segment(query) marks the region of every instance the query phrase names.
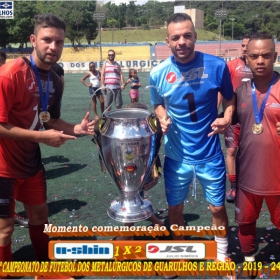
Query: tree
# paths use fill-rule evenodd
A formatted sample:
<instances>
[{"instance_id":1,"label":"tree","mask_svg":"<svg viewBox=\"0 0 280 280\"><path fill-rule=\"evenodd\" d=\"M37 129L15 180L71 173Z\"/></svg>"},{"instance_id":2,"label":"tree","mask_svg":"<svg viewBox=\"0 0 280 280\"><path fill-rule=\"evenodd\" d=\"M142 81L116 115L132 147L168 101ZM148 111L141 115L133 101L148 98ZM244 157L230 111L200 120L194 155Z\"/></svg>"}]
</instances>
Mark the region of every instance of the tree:
<instances>
[{"instance_id":1,"label":"tree","mask_svg":"<svg viewBox=\"0 0 280 280\"><path fill-rule=\"evenodd\" d=\"M32 35L34 26L33 22L34 16L39 13L38 12L36 6L33 1L16 1L14 4L14 20L10 21L8 25L8 31L10 35L10 43L15 43L26 44L27 46L27 42L29 42L30 35L31 33Z\"/></svg>"},{"instance_id":2,"label":"tree","mask_svg":"<svg viewBox=\"0 0 280 280\"><path fill-rule=\"evenodd\" d=\"M89 44L91 40L95 39L97 35L97 25L93 19L93 13L96 7L95 2L91 1L80 1L82 2L76 1L63 1L59 2L56 8L56 14L60 16L65 21L66 27L66 36L71 42L74 47L75 43L80 44L82 39L85 35Z\"/></svg>"},{"instance_id":3,"label":"tree","mask_svg":"<svg viewBox=\"0 0 280 280\"><path fill-rule=\"evenodd\" d=\"M113 19L108 19L107 22L107 26L111 28L112 32L112 45L114 41L114 29L117 25L117 20Z\"/></svg>"},{"instance_id":4,"label":"tree","mask_svg":"<svg viewBox=\"0 0 280 280\"><path fill-rule=\"evenodd\" d=\"M0 21L0 27L1 25L0 32L0 47L6 48L6 47L10 41L10 36L8 32L8 21L4 19L3 19L1 20Z\"/></svg>"}]
</instances>

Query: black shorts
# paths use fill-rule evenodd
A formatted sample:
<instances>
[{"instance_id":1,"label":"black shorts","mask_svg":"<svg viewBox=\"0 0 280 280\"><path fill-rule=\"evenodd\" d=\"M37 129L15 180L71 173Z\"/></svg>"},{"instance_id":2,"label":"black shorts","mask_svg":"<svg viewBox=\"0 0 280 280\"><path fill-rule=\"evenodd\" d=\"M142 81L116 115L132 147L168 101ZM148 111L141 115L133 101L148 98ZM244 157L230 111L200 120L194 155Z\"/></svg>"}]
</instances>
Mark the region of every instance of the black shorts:
<instances>
[{"instance_id":1,"label":"black shorts","mask_svg":"<svg viewBox=\"0 0 280 280\"><path fill-rule=\"evenodd\" d=\"M46 184L45 171L43 166L36 174L27 178L22 179L8 178L0 177L0 217L6 218L14 216L15 200L17 200L25 204L30 205L39 205L45 203L47 198L46 191Z\"/></svg>"},{"instance_id":2,"label":"black shorts","mask_svg":"<svg viewBox=\"0 0 280 280\"><path fill-rule=\"evenodd\" d=\"M102 95L102 90L100 88L96 87L89 87L89 93L91 97L96 96Z\"/></svg>"}]
</instances>

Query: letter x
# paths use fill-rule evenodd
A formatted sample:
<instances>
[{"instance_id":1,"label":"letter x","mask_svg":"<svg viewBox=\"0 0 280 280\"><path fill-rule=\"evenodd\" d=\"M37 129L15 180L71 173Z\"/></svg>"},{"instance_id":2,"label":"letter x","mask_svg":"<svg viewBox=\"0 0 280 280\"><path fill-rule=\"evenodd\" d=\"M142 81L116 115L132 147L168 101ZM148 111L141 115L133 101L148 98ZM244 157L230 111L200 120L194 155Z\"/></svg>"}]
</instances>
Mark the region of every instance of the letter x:
<instances>
[{"instance_id":1,"label":"letter x","mask_svg":"<svg viewBox=\"0 0 280 280\"><path fill-rule=\"evenodd\" d=\"M132 246L124 246L125 250L125 253L124 251L123 255L130 254L131 254L130 248L131 250Z\"/></svg>"}]
</instances>

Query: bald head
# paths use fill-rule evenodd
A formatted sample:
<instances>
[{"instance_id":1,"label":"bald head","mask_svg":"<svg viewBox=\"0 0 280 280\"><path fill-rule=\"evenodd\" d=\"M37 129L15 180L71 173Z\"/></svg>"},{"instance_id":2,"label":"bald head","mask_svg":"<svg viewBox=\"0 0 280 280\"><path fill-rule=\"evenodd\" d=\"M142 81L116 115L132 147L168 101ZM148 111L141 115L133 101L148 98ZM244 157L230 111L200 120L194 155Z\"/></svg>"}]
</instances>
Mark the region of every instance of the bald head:
<instances>
[{"instance_id":1,"label":"bald head","mask_svg":"<svg viewBox=\"0 0 280 280\"><path fill-rule=\"evenodd\" d=\"M186 21L190 21L192 26L193 26L193 31L195 31L194 29L194 25L192 21L192 19L188 14L184 13L176 13L172 15L171 15L167 22L167 33L169 32L168 29L169 25L172 23L181 23Z\"/></svg>"}]
</instances>

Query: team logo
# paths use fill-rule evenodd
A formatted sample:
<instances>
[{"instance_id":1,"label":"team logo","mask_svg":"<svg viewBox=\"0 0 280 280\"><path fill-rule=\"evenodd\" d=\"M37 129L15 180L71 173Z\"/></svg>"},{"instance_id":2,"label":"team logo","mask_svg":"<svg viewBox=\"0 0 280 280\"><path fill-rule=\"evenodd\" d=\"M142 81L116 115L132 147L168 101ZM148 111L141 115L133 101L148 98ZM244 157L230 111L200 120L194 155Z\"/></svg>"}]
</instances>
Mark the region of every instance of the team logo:
<instances>
[{"instance_id":1,"label":"team logo","mask_svg":"<svg viewBox=\"0 0 280 280\"><path fill-rule=\"evenodd\" d=\"M36 84L33 78L31 78L27 80L27 88L30 92L34 92L36 89Z\"/></svg>"},{"instance_id":2,"label":"team logo","mask_svg":"<svg viewBox=\"0 0 280 280\"><path fill-rule=\"evenodd\" d=\"M125 159L130 161L134 159L134 155L132 150L130 146L127 146L125 155Z\"/></svg>"},{"instance_id":3,"label":"team logo","mask_svg":"<svg viewBox=\"0 0 280 280\"><path fill-rule=\"evenodd\" d=\"M126 153L125 155L125 159L129 161L133 160L134 158L134 154L132 153Z\"/></svg>"},{"instance_id":4,"label":"team logo","mask_svg":"<svg viewBox=\"0 0 280 280\"><path fill-rule=\"evenodd\" d=\"M265 105L269 107L269 108L276 109L280 109L280 104L278 103L270 103L272 104L268 103Z\"/></svg>"},{"instance_id":5,"label":"team logo","mask_svg":"<svg viewBox=\"0 0 280 280\"><path fill-rule=\"evenodd\" d=\"M170 84L172 84L176 81L177 77L175 73L173 72L169 72L166 77L166 81Z\"/></svg>"},{"instance_id":6,"label":"team logo","mask_svg":"<svg viewBox=\"0 0 280 280\"><path fill-rule=\"evenodd\" d=\"M126 172L130 173L134 173L137 169L136 165L132 164L133 165L129 165L125 166L125 168Z\"/></svg>"},{"instance_id":7,"label":"team logo","mask_svg":"<svg viewBox=\"0 0 280 280\"><path fill-rule=\"evenodd\" d=\"M176 259L201 259L205 258L206 254L206 245L203 243L193 243L184 242L180 243L150 243L146 244L146 255L147 259L171 259L169 258Z\"/></svg>"},{"instance_id":8,"label":"team logo","mask_svg":"<svg viewBox=\"0 0 280 280\"><path fill-rule=\"evenodd\" d=\"M247 104L246 103L242 103L241 106L241 108L246 108Z\"/></svg>"},{"instance_id":9,"label":"team logo","mask_svg":"<svg viewBox=\"0 0 280 280\"><path fill-rule=\"evenodd\" d=\"M240 81L245 82L246 82L250 80L250 78L244 78Z\"/></svg>"},{"instance_id":10,"label":"team logo","mask_svg":"<svg viewBox=\"0 0 280 280\"><path fill-rule=\"evenodd\" d=\"M59 242L55 244L54 243L53 251L53 255L55 259L112 259L113 257L113 244L109 243L101 243L103 244L98 243L84 242L86 243L66 242Z\"/></svg>"},{"instance_id":11,"label":"team logo","mask_svg":"<svg viewBox=\"0 0 280 280\"><path fill-rule=\"evenodd\" d=\"M157 246L152 245L148 246L147 250L148 252L154 254L152 253L157 253L159 251L159 247Z\"/></svg>"},{"instance_id":12,"label":"team logo","mask_svg":"<svg viewBox=\"0 0 280 280\"><path fill-rule=\"evenodd\" d=\"M6 2L0 2L0 19L13 19L14 17L13 5L13 1L8 1Z\"/></svg>"}]
</instances>

